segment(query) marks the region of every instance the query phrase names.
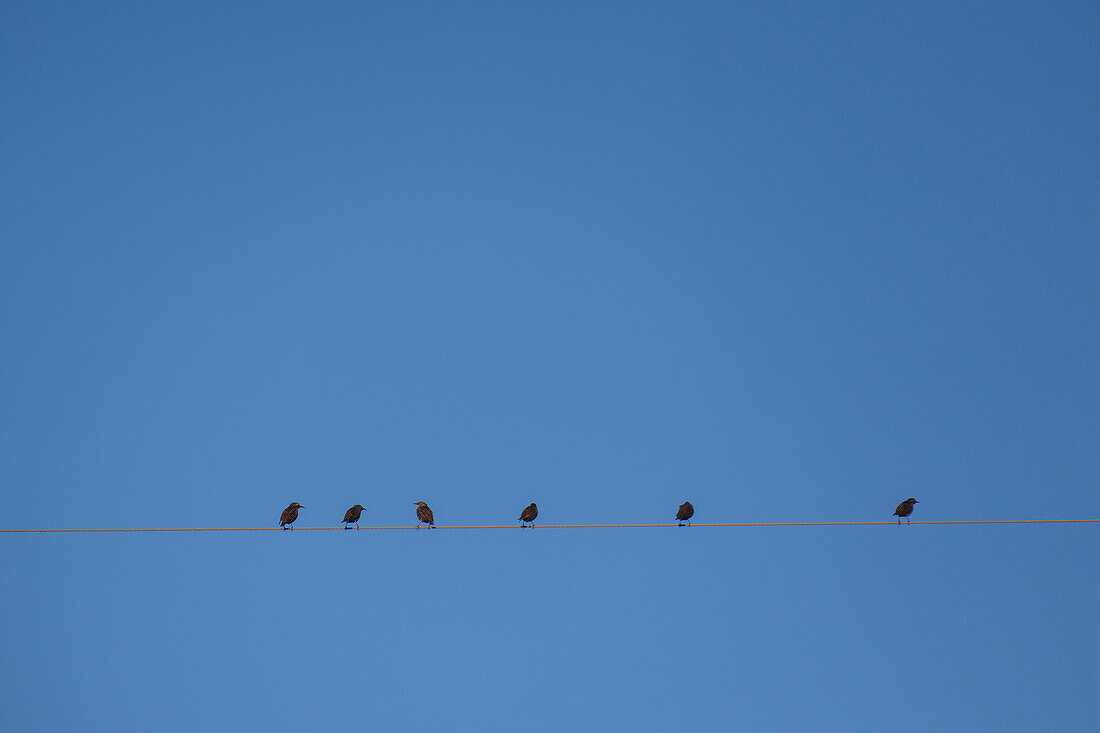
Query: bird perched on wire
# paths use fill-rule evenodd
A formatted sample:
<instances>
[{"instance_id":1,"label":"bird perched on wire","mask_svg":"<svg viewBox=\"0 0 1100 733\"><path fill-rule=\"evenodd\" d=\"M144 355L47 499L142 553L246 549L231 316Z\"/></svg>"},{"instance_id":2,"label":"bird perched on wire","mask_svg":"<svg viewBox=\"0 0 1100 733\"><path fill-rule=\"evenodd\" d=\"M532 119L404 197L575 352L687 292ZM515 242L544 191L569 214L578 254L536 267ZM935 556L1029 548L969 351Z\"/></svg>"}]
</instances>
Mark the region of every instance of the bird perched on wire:
<instances>
[{"instance_id":1,"label":"bird perched on wire","mask_svg":"<svg viewBox=\"0 0 1100 733\"><path fill-rule=\"evenodd\" d=\"M532 503L524 509L519 517L521 523L521 527L523 527L525 523L531 523L533 529L533 522L538 514L538 509L536 503Z\"/></svg>"},{"instance_id":2,"label":"bird perched on wire","mask_svg":"<svg viewBox=\"0 0 1100 733\"><path fill-rule=\"evenodd\" d=\"M434 528L434 516L432 511L424 501L414 502L417 506L416 511L416 515L418 519L417 529L419 529L421 523L427 523L429 528L429 529Z\"/></svg>"},{"instance_id":3,"label":"bird perched on wire","mask_svg":"<svg viewBox=\"0 0 1100 733\"><path fill-rule=\"evenodd\" d=\"M905 500L899 504L893 515L898 517L898 524L900 524L900 519L904 517L906 518L910 517L916 503L920 502L912 497ZM907 523L911 523L911 519L907 519Z\"/></svg>"},{"instance_id":4,"label":"bird perched on wire","mask_svg":"<svg viewBox=\"0 0 1100 733\"><path fill-rule=\"evenodd\" d=\"M364 509L363 505L357 504L347 510L343 522L345 525L345 530L349 529L349 525L352 523L356 524L356 530L359 528L358 524L361 514Z\"/></svg>"},{"instance_id":5,"label":"bird perched on wire","mask_svg":"<svg viewBox=\"0 0 1100 733\"><path fill-rule=\"evenodd\" d=\"M280 520L280 525L284 530L289 529L293 529L292 525L297 520L299 509L304 507L297 502L292 502L288 507L283 510Z\"/></svg>"},{"instance_id":6,"label":"bird perched on wire","mask_svg":"<svg viewBox=\"0 0 1100 733\"><path fill-rule=\"evenodd\" d=\"M678 526L683 526L683 522L687 521L690 527L690 520L694 514L694 507L690 502L686 501L679 508L676 517L678 521Z\"/></svg>"}]
</instances>

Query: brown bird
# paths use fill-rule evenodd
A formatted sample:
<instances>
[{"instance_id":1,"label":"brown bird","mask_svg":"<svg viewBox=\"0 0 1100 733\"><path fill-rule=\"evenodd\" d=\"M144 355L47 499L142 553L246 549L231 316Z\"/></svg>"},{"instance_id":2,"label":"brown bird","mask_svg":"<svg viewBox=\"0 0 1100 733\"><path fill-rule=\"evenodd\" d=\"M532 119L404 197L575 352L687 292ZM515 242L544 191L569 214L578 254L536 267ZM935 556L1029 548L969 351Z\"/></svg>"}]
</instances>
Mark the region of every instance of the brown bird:
<instances>
[{"instance_id":1,"label":"brown bird","mask_svg":"<svg viewBox=\"0 0 1100 733\"><path fill-rule=\"evenodd\" d=\"M363 505L357 504L348 509L343 520L345 524L345 530L348 529L351 523L355 523L357 531L359 527L358 524L361 514L364 509Z\"/></svg>"},{"instance_id":2,"label":"brown bird","mask_svg":"<svg viewBox=\"0 0 1100 733\"><path fill-rule=\"evenodd\" d=\"M916 503L920 503L914 498L909 498L899 504L893 515L898 517L898 524L900 524L900 519L904 517L909 518ZM911 523L911 519L907 519L907 523Z\"/></svg>"},{"instance_id":3,"label":"brown bird","mask_svg":"<svg viewBox=\"0 0 1100 733\"><path fill-rule=\"evenodd\" d=\"M678 526L683 526L683 522L687 521L689 527L691 518L694 514L694 508L692 504L686 501L679 508L676 517L679 521Z\"/></svg>"},{"instance_id":4,"label":"brown bird","mask_svg":"<svg viewBox=\"0 0 1100 733\"><path fill-rule=\"evenodd\" d=\"M434 528L434 517L432 511L424 501L415 502L416 506L417 504L416 515L418 519L417 529L419 529L421 523L428 523L429 529Z\"/></svg>"},{"instance_id":5,"label":"brown bird","mask_svg":"<svg viewBox=\"0 0 1100 733\"><path fill-rule=\"evenodd\" d=\"M521 523L521 527L523 527L525 523L532 523L532 529L533 527L533 522L538 514L538 509L536 503L532 503L524 509L519 517Z\"/></svg>"},{"instance_id":6,"label":"brown bird","mask_svg":"<svg viewBox=\"0 0 1100 733\"><path fill-rule=\"evenodd\" d=\"M299 508L305 508L297 502L292 502L287 508L283 510L280 520L280 525L284 530L289 529L293 529L292 525L297 520Z\"/></svg>"}]
</instances>

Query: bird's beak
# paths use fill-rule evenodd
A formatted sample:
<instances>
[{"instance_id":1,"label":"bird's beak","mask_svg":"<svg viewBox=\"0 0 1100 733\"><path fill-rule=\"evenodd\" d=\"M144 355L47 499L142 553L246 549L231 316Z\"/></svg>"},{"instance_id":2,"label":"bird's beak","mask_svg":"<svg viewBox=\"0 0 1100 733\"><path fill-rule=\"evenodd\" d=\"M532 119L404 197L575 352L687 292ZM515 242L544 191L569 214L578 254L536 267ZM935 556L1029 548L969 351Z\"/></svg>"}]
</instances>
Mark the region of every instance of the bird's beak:
<instances>
[{"instance_id":1,"label":"bird's beak","mask_svg":"<svg viewBox=\"0 0 1100 733\"><path fill-rule=\"evenodd\" d=\"M920 503L919 501L915 500L914 503Z\"/></svg>"}]
</instances>

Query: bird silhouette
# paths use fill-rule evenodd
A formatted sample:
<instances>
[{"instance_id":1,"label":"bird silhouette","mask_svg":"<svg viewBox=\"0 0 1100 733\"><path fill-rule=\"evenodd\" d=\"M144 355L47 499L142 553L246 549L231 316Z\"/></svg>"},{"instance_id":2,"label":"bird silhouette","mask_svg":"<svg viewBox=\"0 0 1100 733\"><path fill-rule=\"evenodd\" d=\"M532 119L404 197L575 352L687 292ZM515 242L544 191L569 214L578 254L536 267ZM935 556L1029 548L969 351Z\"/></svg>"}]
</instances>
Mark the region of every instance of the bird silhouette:
<instances>
[{"instance_id":1,"label":"bird silhouette","mask_svg":"<svg viewBox=\"0 0 1100 733\"><path fill-rule=\"evenodd\" d=\"M905 500L899 504L893 515L898 517L898 524L900 524L900 519L904 517L907 518L907 523L911 523L911 519L908 519L912 512L916 503L920 503L916 499L911 497Z\"/></svg>"},{"instance_id":2,"label":"bird silhouette","mask_svg":"<svg viewBox=\"0 0 1100 733\"><path fill-rule=\"evenodd\" d=\"M690 527L690 520L694 514L694 507L690 502L686 501L679 508L676 517L679 521L678 526L683 526L683 522L687 521Z\"/></svg>"},{"instance_id":3,"label":"bird silhouette","mask_svg":"<svg viewBox=\"0 0 1100 733\"><path fill-rule=\"evenodd\" d=\"M521 527L523 527L525 523L531 523L533 529L533 522L538 514L538 509L536 503L532 503L524 509L519 517L521 523Z\"/></svg>"},{"instance_id":4,"label":"bird silhouette","mask_svg":"<svg viewBox=\"0 0 1100 733\"><path fill-rule=\"evenodd\" d=\"M419 529L421 523L427 523L429 528L429 529L434 528L434 516L431 510L424 501L415 502L416 506L417 504L416 515L418 519L417 529Z\"/></svg>"},{"instance_id":5,"label":"bird silhouette","mask_svg":"<svg viewBox=\"0 0 1100 733\"><path fill-rule=\"evenodd\" d=\"M284 530L289 529L293 529L293 523L297 520L299 508L305 508L297 502L292 502L287 508L283 510L280 520L280 525Z\"/></svg>"},{"instance_id":6,"label":"bird silhouette","mask_svg":"<svg viewBox=\"0 0 1100 733\"><path fill-rule=\"evenodd\" d=\"M359 527L358 524L361 514L364 509L363 505L357 504L348 509L343 520L345 524L345 530L348 529L351 523L355 523L357 531Z\"/></svg>"}]
</instances>

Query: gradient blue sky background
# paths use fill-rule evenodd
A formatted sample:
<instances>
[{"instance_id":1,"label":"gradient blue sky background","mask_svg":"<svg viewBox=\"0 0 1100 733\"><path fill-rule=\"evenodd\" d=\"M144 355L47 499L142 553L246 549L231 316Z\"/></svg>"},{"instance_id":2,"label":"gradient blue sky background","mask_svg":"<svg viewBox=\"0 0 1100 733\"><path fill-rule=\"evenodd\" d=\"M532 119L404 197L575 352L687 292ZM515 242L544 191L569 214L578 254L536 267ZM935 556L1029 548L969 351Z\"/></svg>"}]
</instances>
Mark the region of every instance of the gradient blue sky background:
<instances>
[{"instance_id":1,"label":"gradient blue sky background","mask_svg":"<svg viewBox=\"0 0 1100 733\"><path fill-rule=\"evenodd\" d=\"M352 502L365 504L364 524L412 525L414 500L428 500L440 525L509 523L532 500L546 523L667 521L690 498L700 521L886 521L900 499L917 496L916 519L1100 518L1100 249L1100 7L1095 3L170 3L123 4L3 2L0 12L0 527L273 526L287 502L302 501L301 525L335 525ZM1096 730L1100 716L1098 525L913 527L68 535L0 535L0 726L6 730L315 730L367 724L376 730Z\"/></svg>"}]
</instances>

